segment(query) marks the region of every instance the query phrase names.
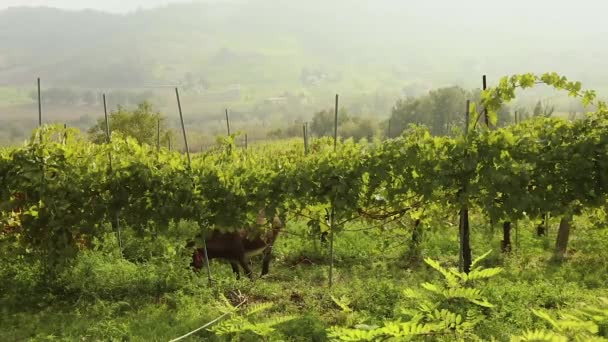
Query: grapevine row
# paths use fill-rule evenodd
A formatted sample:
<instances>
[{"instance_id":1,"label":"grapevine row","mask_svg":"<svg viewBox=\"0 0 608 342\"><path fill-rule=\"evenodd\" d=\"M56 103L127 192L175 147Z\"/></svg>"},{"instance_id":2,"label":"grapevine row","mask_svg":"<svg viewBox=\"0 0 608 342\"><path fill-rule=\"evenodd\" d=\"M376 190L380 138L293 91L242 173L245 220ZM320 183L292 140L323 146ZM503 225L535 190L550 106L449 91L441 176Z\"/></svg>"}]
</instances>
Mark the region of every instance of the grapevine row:
<instances>
[{"instance_id":1,"label":"grapevine row","mask_svg":"<svg viewBox=\"0 0 608 342\"><path fill-rule=\"evenodd\" d=\"M526 215L536 217L548 212L556 216L570 214L582 208L605 205L607 192L606 165L608 158L608 116L604 102L595 102L595 93L581 90L581 85L554 74L538 76L527 74L503 79L498 87L489 89L484 93L482 105L492 116L501 104L512 99L516 88L525 88L540 82L562 89L596 106L598 110L581 120L572 122L557 118L539 118L496 130L471 129L468 134L451 137L432 136L425 128L413 127L397 139L358 143L347 141L340 143L335 153L330 139L316 139L308 156L299 142L292 141L251 152L231 148L193 156L191 170L187 166L185 156L166 150L160 151L116 134L110 144L93 144L71 129L66 140L64 127L46 126L36 131L28 143L21 147L0 150L0 209L4 232L0 237L0 242L16 243L58 259L74 256L80 241L102 236L104 223L111 221L111 213L120 211L123 223L144 234L151 223L163 233L171 221L189 220L197 222L203 230L233 230L254 222L260 207L270 212L283 211L291 213L324 208L333 203L338 223L359 217L362 212L399 213L419 214L419 210L431 204L456 210L464 205L476 207L495 220L515 221ZM109 167L108 154L113 156L112 174ZM466 193L461 192L466 179Z\"/></svg>"}]
</instances>

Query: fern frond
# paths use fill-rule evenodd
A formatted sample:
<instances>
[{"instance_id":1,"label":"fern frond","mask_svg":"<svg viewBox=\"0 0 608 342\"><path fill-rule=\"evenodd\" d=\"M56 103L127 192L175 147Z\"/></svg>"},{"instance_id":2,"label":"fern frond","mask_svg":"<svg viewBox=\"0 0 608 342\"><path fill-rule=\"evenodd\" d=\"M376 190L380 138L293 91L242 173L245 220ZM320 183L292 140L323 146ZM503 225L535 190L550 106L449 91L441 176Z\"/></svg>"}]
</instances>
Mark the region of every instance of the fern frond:
<instances>
[{"instance_id":1,"label":"fern frond","mask_svg":"<svg viewBox=\"0 0 608 342\"><path fill-rule=\"evenodd\" d=\"M475 270L471 271L466 277L465 281L470 281L482 279L487 279L495 276L503 271L503 269L501 268L487 268L489 269Z\"/></svg>"},{"instance_id":2,"label":"fern frond","mask_svg":"<svg viewBox=\"0 0 608 342\"><path fill-rule=\"evenodd\" d=\"M443 330L441 326L437 324L432 323L428 324L413 322L387 322L384 327L376 330L376 334L380 336L395 337L411 337L417 335L429 334L435 332L441 331Z\"/></svg>"},{"instance_id":3,"label":"fern frond","mask_svg":"<svg viewBox=\"0 0 608 342\"><path fill-rule=\"evenodd\" d=\"M295 319L295 316L276 316L259 323L250 323L247 330L248 330L259 336L267 336L271 333L275 331L274 327L281 324L291 320Z\"/></svg>"},{"instance_id":4,"label":"fern frond","mask_svg":"<svg viewBox=\"0 0 608 342\"><path fill-rule=\"evenodd\" d=\"M558 322L554 319L548 314L542 311L538 310L532 309L533 314L549 323L555 329L559 331L560 329Z\"/></svg>"},{"instance_id":5,"label":"fern frond","mask_svg":"<svg viewBox=\"0 0 608 342\"><path fill-rule=\"evenodd\" d=\"M349 307L350 303L350 300L345 296L343 296L339 299L335 298L332 294L331 296L332 301L333 300L335 304L339 306L343 312L352 312L353 310Z\"/></svg>"},{"instance_id":6,"label":"fern frond","mask_svg":"<svg viewBox=\"0 0 608 342\"><path fill-rule=\"evenodd\" d=\"M246 326L248 322L244 318L240 316L235 316L227 320L222 321L207 330L217 335L226 335L230 334L237 333L244 331Z\"/></svg>"},{"instance_id":7,"label":"fern frond","mask_svg":"<svg viewBox=\"0 0 608 342\"><path fill-rule=\"evenodd\" d=\"M459 286L459 283L457 277L443 267L436 261L430 258L425 258L424 260L428 265L436 270L442 274L447 282L449 287L455 287Z\"/></svg>"},{"instance_id":8,"label":"fern frond","mask_svg":"<svg viewBox=\"0 0 608 342\"><path fill-rule=\"evenodd\" d=\"M526 331L523 335L515 336L511 337L511 342L568 342L568 338L559 334L546 330L535 330L531 331Z\"/></svg>"},{"instance_id":9,"label":"fern frond","mask_svg":"<svg viewBox=\"0 0 608 342\"><path fill-rule=\"evenodd\" d=\"M403 289L403 293L406 298L415 299L419 299L427 297L421 292L417 290L409 288L408 288L404 290Z\"/></svg>"},{"instance_id":10,"label":"fern frond","mask_svg":"<svg viewBox=\"0 0 608 342\"><path fill-rule=\"evenodd\" d=\"M446 309L440 310L442 311L437 310L427 317L430 319L443 329L450 329L454 330L462 324L463 320L462 316L456 313L450 311Z\"/></svg>"},{"instance_id":11,"label":"fern frond","mask_svg":"<svg viewBox=\"0 0 608 342\"><path fill-rule=\"evenodd\" d=\"M466 314L466 318L464 323L463 321L463 326L467 329L468 329L470 325L470 329L474 328L476 326L480 323L485 319L485 315L482 314L475 310L468 310Z\"/></svg>"},{"instance_id":12,"label":"fern frond","mask_svg":"<svg viewBox=\"0 0 608 342\"><path fill-rule=\"evenodd\" d=\"M425 289L430 292L440 295L443 295L445 291L443 288L441 288L435 284L426 282L426 283L421 284L421 287Z\"/></svg>"},{"instance_id":13,"label":"fern frond","mask_svg":"<svg viewBox=\"0 0 608 342\"><path fill-rule=\"evenodd\" d=\"M422 301L424 302L419 303L418 308L419 312L423 313L427 313L432 312L437 308L438 304L439 303L434 303L427 301Z\"/></svg>"},{"instance_id":14,"label":"fern frond","mask_svg":"<svg viewBox=\"0 0 608 342\"><path fill-rule=\"evenodd\" d=\"M459 272L458 270L454 268L449 268L451 269L447 270L455 276L459 278L463 281L466 281L468 277L468 275L467 274L463 272Z\"/></svg>"},{"instance_id":15,"label":"fern frond","mask_svg":"<svg viewBox=\"0 0 608 342\"><path fill-rule=\"evenodd\" d=\"M434 333L443 332L443 325L435 323L422 323L410 321L408 322L385 322L384 326L379 328L363 329L354 329L339 327L333 327L328 330L328 337L333 341L375 341L379 339L396 338L400 341L407 341L418 335L426 335Z\"/></svg>"},{"instance_id":16,"label":"fern frond","mask_svg":"<svg viewBox=\"0 0 608 342\"><path fill-rule=\"evenodd\" d=\"M218 310L223 313L233 312L236 310L234 306L231 303L224 295L220 293L220 299L215 305Z\"/></svg>"},{"instance_id":17,"label":"fern frond","mask_svg":"<svg viewBox=\"0 0 608 342\"><path fill-rule=\"evenodd\" d=\"M485 299L478 300L476 299L469 299L469 301L479 306L485 307L488 308L494 308L495 306L491 303L489 302Z\"/></svg>"},{"instance_id":18,"label":"fern frond","mask_svg":"<svg viewBox=\"0 0 608 342\"><path fill-rule=\"evenodd\" d=\"M246 309L244 315L247 316L252 316L260 312L266 311L273 307L275 305L272 303L258 303L250 305Z\"/></svg>"},{"instance_id":19,"label":"fern frond","mask_svg":"<svg viewBox=\"0 0 608 342\"><path fill-rule=\"evenodd\" d=\"M599 328L594 322L590 321L584 321L577 318L573 318L575 319L563 320L558 321L559 326L561 331L576 331L577 333L581 333L586 332L592 334L596 334L599 332Z\"/></svg>"},{"instance_id":20,"label":"fern frond","mask_svg":"<svg viewBox=\"0 0 608 342\"><path fill-rule=\"evenodd\" d=\"M478 263L480 262L492 253L492 250L490 250L488 251L482 255L473 260L471 265L471 269L474 270L475 270Z\"/></svg>"},{"instance_id":21,"label":"fern frond","mask_svg":"<svg viewBox=\"0 0 608 342\"><path fill-rule=\"evenodd\" d=\"M371 341L375 339L377 335L376 334L377 329L369 330L363 330L355 329L340 327L335 326L328 329L328 336L331 341L345 341L352 342L367 341Z\"/></svg>"},{"instance_id":22,"label":"fern frond","mask_svg":"<svg viewBox=\"0 0 608 342\"><path fill-rule=\"evenodd\" d=\"M356 328L354 329L365 330L372 330L377 329L380 327L376 325L358 324L354 326Z\"/></svg>"},{"instance_id":23,"label":"fern frond","mask_svg":"<svg viewBox=\"0 0 608 342\"><path fill-rule=\"evenodd\" d=\"M470 302L479 306L490 308L494 307L494 305L487 301L483 296L481 290L473 288L453 288L442 291L441 295L447 299L454 299L458 298L466 300Z\"/></svg>"}]
</instances>

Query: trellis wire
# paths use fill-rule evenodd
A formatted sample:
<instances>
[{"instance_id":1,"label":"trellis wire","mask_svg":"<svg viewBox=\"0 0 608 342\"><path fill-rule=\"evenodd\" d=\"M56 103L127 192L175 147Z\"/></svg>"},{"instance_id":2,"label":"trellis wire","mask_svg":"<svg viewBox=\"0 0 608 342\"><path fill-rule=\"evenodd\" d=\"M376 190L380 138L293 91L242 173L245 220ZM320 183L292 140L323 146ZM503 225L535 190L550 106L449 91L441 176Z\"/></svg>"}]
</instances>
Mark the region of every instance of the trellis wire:
<instances>
[{"instance_id":1,"label":"trellis wire","mask_svg":"<svg viewBox=\"0 0 608 342\"><path fill-rule=\"evenodd\" d=\"M230 311L223 314L215 319L196 329L184 335L169 341L170 342L176 342L190 336L199 331L208 327L217 322L228 315L233 313L233 311ZM246 299L234 307L234 309L236 309L243 305L247 300Z\"/></svg>"}]
</instances>

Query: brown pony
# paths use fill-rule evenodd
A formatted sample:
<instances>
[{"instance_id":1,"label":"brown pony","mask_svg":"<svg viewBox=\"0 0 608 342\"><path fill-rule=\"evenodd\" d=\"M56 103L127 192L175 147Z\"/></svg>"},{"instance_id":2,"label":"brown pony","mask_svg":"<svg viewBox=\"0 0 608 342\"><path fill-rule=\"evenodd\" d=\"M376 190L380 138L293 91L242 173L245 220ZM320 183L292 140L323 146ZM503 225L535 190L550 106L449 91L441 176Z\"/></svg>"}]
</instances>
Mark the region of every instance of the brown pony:
<instances>
[{"instance_id":1,"label":"brown pony","mask_svg":"<svg viewBox=\"0 0 608 342\"><path fill-rule=\"evenodd\" d=\"M212 233L206 240L207 252L209 260L216 258L224 259L229 261L238 280L240 278L239 265L242 267L248 277L252 279L252 271L248 264L249 258L256 255L263 254L262 276L268 273L272 249L274 243L280 232L283 227L283 221L276 215L272 221L271 229L260 235L253 235L245 229L227 233L217 232ZM196 271L199 271L205 266L204 249L199 247L194 250L191 265ZM262 225L266 222L264 212L260 211L257 221L257 225ZM194 247L195 243L191 240L186 247Z\"/></svg>"}]
</instances>

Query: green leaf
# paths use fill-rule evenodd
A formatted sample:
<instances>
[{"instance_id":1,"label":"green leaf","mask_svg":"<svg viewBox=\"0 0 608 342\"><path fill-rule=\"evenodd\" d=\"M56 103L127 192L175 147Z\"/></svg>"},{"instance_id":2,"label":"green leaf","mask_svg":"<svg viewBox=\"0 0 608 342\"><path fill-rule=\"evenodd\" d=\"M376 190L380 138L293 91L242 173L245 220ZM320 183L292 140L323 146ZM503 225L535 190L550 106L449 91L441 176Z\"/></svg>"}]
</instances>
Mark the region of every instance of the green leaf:
<instances>
[{"instance_id":1,"label":"green leaf","mask_svg":"<svg viewBox=\"0 0 608 342\"><path fill-rule=\"evenodd\" d=\"M494 110L488 110L488 117L490 125L495 126L497 125L498 119L498 115L496 111Z\"/></svg>"}]
</instances>

